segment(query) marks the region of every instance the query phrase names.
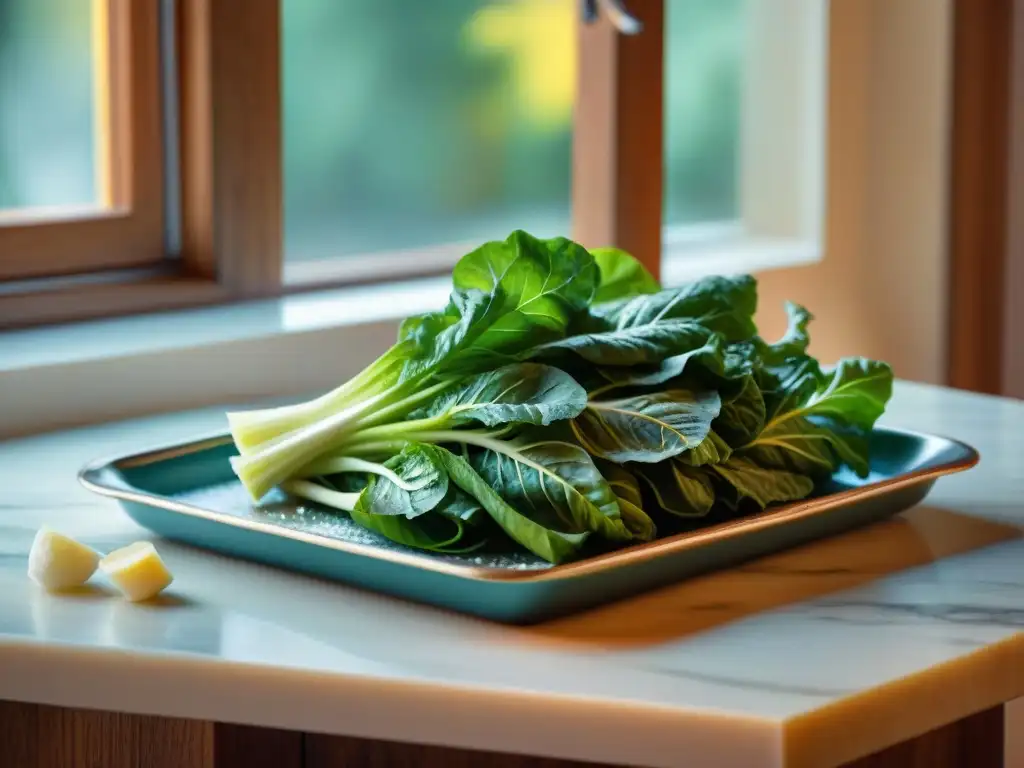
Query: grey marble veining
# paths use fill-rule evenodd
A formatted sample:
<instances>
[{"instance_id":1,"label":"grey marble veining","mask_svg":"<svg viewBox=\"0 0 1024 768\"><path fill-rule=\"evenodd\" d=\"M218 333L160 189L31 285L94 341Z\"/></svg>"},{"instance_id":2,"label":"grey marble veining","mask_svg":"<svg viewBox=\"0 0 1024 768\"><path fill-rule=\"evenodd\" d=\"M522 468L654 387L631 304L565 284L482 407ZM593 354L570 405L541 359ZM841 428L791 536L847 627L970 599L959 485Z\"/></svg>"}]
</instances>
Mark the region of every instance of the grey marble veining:
<instances>
[{"instance_id":1,"label":"grey marble veining","mask_svg":"<svg viewBox=\"0 0 1024 768\"><path fill-rule=\"evenodd\" d=\"M163 601L136 607L114 598L102 585L73 596L44 595L25 578L26 555L36 529L45 522L104 551L147 537L115 505L78 487L74 477L82 463L103 455L184 439L219 428L220 411L197 412L0 443L0 697L247 722L646 765L674 765L679 750L703 757L699 765L826 765L885 746L873 723L882 714L907 736L1024 693L1024 467L1024 404L902 384L886 422L957 437L981 449L982 465L966 474L940 480L925 504L890 521L588 612L528 628L505 627L159 541L157 545L177 577ZM821 729L835 728L828 755L821 752Z\"/></svg>"}]
</instances>

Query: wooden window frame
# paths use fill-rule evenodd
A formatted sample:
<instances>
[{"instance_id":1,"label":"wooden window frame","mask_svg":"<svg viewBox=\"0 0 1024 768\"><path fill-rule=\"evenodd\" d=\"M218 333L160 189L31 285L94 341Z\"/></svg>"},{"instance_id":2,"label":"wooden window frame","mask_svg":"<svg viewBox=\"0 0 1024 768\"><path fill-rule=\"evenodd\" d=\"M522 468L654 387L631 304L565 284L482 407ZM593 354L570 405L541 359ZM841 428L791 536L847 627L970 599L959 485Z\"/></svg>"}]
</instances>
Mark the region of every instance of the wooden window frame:
<instances>
[{"instance_id":1,"label":"wooden window frame","mask_svg":"<svg viewBox=\"0 0 1024 768\"><path fill-rule=\"evenodd\" d=\"M0 283L0 329L196 306L279 294L282 250L279 0L179 0L176 9L181 185L181 252L169 259L165 246L158 26L158 0L99 0L109 7L111 51L112 104L114 146L127 136L132 150L124 161L111 156L113 198L124 202L111 212L67 222L50 220L0 227L0 254L30 249L49 255L68 254L57 269L47 269L47 279ZM145 243L130 237L136 220L145 233ZM131 100L118 99L123 87L131 87ZM100 227L109 239L88 238ZM37 271L2 277L38 277ZM90 260L105 253L105 261Z\"/></svg>"},{"instance_id":2,"label":"wooden window frame","mask_svg":"<svg viewBox=\"0 0 1024 768\"><path fill-rule=\"evenodd\" d=\"M125 0L93 0L98 149L98 206L48 211L9 211L0 218L0 279L26 279L156 263L163 255L163 197L162 136L159 83L158 3L136 3Z\"/></svg>"},{"instance_id":3,"label":"wooden window frame","mask_svg":"<svg viewBox=\"0 0 1024 768\"><path fill-rule=\"evenodd\" d=\"M951 190L949 232L949 261L948 380L952 386L986 393L1024 397L1024 266L1024 47L1024 0L992 0L984 3L956 0L952 100Z\"/></svg>"},{"instance_id":4,"label":"wooden window frame","mask_svg":"<svg viewBox=\"0 0 1024 768\"><path fill-rule=\"evenodd\" d=\"M148 142L134 141L132 162L112 166L124 175L127 209L72 224L95 228L97 221L118 224L143 211L138 192L146 187L143 178L160 179L146 205L147 243L144 249L120 240L103 261L91 261L97 252L89 248L75 254L85 232L53 221L0 229L0 252L10 252L13 243L54 252L45 238L52 231L69 256L56 271L73 276L25 284L0 282L0 329L249 299L352 282L351 278L306 285L284 285L281 140L280 0L177 0L181 178L181 254L169 260L163 250L162 149L152 138L159 135L159 62L154 37L158 22L156 0L98 0L109 4L112 19L132 21L133 52L147 58L130 83L144 103ZM605 16L579 31L580 74L573 170L573 232L583 243L613 243L636 253L656 274L660 268L662 157L662 40L665 0L635 0L630 9L644 21L644 33L636 38L620 35ZM75 277L74 273L97 267L147 267ZM124 58L111 60L111 74L128 72ZM116 114L137 116L140 109L121 110ZM42 277L38 269L14 277ZM435 270L447 265L443 258L433 259ZM602 162L580 162L587 156L602 158Z\"/></svg>"}]
</instances>

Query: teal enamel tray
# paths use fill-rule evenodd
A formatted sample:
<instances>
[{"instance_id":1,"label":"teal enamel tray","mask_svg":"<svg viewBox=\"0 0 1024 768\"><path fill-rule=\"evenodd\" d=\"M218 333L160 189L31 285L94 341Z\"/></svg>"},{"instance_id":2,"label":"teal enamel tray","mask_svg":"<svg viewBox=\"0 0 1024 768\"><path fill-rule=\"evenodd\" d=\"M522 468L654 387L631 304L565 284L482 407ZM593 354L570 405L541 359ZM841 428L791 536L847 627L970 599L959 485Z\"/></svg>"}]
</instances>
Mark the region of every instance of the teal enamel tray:
<instances>
[{"instance_id":1,"label":"teal enamel tray","mask_svg":"<svg viewBox=\"0 0 1024 768\"><path fill-rule=\"evenodd\" d=\"M962 443L931 435L878 428L872 438L872 472L866 480L841 472L814 498L773 508L757 515L663 537L655 541L553 567L530 555L439 555L412 550L379 537L347 519L279 495L254 506L232 472L228 459L235 451L229 437L217 436L91 464L80 472L80 481L93 492L118 499L132 519L159 535L231 555L339 581L504 622L530 623L624 598L669 583L884 519L920 502L940 476L969 469L979 461L977 451Z\"/></svg>"}]
</instances>

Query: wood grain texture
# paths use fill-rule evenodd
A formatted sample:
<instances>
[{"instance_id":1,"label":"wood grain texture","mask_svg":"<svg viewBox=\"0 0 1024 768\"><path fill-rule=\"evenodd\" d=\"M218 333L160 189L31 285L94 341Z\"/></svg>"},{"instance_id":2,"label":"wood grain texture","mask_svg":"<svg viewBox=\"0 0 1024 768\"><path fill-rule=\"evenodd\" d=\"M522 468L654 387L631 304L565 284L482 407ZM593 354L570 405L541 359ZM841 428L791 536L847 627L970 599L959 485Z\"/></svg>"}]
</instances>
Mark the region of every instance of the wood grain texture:
<instances>
[{"instance_id":1,"label":"wood grain texture","mask_svg":"<svg viewBox=\"0 0 1024 768\"><path fill-rule=\"evenodd\" d=\"M181 768L212 768L213 730L211 724L195 721L82 710L0 701L0 765L22 768Z\"/></svg>"},{"instance_id":2,"label":"wood grain texture","mask_svg":"<svg viewBox=\"0 0 1024 768\"><path fill-rule=\"evenodd\" d=\"M642 32L634 36L621 35L604 15L593 25L580 24L578 39L577 99L573 143L573 238L589 247L617 246L638 257L653 274L660 275L663 180L663 49L665 0L634 0L628 7L644 24Z\"/></svg>"},{"instance_id":3,"label":"wood grain texture","mask_svg":"<svg viewBox=\"0 0 1024 768\"><path fill-rule=\"evenodd\" d=\"M215 279L234 297L270 296L280 290L283 246L280 26L280 0L183 0L178 4L179 52L179 79L181 90L182 224L182 260L187 276Z\"/></svg>"},{"instance_id":4,"label":"wood grain texture","mask_svg":"<svg viewBox=\"0 0 1024 768\"><path fill-rule=\"evenodd\" d=\"M212 768L303 768L303 734L298 732L231 724L217 723L214 727L214 755Z\"/></svg>"},{"instance_id":5,"label":"wood grain texture","mask_svg":"<svg viewBox=\"0 0 1024 768\"><path fill-rule=\"evenodd\" d=\"M355 738L305 734L305 768L406 768L413 766L421 768L597 768L597 764L441 747L368 740Z\"/></svg>"},{"instance_id":6,"label":"wood grain texture","mask_svg":"<svg viewBox=\"0 0 1024 768\"><path fill-rule=\"evenodd\" d=\"M520 768L597 768L597 764L535 757L295 732L239 725L82 710L0 701L0 765L22 768L312 768ZM843 768L1000 768L1003 764L1004 742L1004 709L1000 705L851 763Z\"/></svg>"},{"instance_id":7,"label":"wood grain texture","mask_svg":"<svg viewBox=\"0 0 1024 768\"><path fill-rule=\"evenodd\" d=\"M1000 706L992 708L859 760L847 764L844 768L1003 768L1005 708Z\"/></svg>"},{"instance_id":8,"label":"wood grain texture","mask_svg":"<svg viewBox=\"0 0 1024 768\"><path fill-rule=\"evenodd\" d=\"M164 257L163 207L164 191L158 29L158 3L127 0L96 0L95 66L97 87L98 179L99 200L89 210L7 211L0 218L0 281L154 264Z\"/></svg>"},{"instance_id":9,"label":"wood grain texture","mask_svg":"<svg viewBox=\"0 0 1024 768\"><path fill-rule=\"evenodd\" d=\"M1010 242L1010 180L1014 116L1024 105L1024 99L1013 99L1014 26L1024 5L1020 0L954 0L953 42L950 231L950 281L948 382L955 387L997 394L1004 390L1004 349L1008 340L1006 283L1010 259L1022 257L1021 243Z\"/></svg>"}]
</instances>

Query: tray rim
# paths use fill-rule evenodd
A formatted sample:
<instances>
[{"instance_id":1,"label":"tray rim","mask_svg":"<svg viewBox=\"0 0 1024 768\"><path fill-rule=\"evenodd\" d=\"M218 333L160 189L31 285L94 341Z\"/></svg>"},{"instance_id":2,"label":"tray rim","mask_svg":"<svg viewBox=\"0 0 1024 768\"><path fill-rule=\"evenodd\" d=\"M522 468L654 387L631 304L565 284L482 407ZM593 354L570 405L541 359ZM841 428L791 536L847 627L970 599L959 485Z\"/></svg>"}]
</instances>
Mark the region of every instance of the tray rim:
<instances>
[{"instance_id":1,"label":"tray rim","mask_svg":"<svg viewBox=\"0 0 1024 768\"><path fill-rule=\"evenodd\" d=\"M973 468L981 460L977 449L962 441L940 435L895 427L881 426L875 430L926 440L939 440L962 448L963 458L835 493L782 505L769 512L671 536L543 569L516 570L461 564L432 558L426 554L380 549L371 545L354 543L216 512L138 489L125 483L124 488L105 484L94 478L100 473L141 466L232 443L231 434L220 432L164 446L93 460L82 467L77 476L81 485L100 496L143 505L196 518L362 556L441 573L470 581L515 583L569 580L694 549L714 540L738 537L748 532L770 528L827 511L848 501L872 498Z\"/></svg>"}]
</instances>

